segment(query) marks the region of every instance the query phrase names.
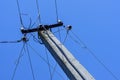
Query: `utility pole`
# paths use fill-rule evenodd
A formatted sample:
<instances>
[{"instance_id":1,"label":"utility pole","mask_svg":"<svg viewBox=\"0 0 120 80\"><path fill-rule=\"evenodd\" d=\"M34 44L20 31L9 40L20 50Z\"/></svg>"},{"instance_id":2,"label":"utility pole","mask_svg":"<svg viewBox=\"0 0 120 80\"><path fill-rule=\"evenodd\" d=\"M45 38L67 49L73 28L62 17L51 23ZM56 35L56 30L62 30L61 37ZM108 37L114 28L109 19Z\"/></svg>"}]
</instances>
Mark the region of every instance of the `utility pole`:
<instances>
[{"instance_id":1,"label":"utility pole","mask_svg":"<svg viewBox=\"0 0 120 80\"><path fill-rule=\"evenodd\" d=\"M95 80L87 70L78 62L75 58L65 47L52 33L49 29L52 28L60 26L64 25L63 24L62 22L58 22L57 24L49 25L45 25L42 27L41 28L42 25L39 26L41 27L32 29L27 30L23 29L21 31L23 34L26 33L34 32L37 31L39 36L43 43L46 47L57 62L60 66L62 69L66 74L70 80Z\"/></svg>"}]
</instances>

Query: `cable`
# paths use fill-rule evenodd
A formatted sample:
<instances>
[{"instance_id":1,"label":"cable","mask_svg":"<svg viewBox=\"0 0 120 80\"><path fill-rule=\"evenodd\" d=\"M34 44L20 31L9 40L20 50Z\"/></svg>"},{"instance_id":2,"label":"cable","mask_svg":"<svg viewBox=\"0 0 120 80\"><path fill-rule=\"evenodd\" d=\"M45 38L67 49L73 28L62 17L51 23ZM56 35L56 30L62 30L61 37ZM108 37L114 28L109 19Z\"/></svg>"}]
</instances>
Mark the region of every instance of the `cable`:
<instances>
[{"instance_id":1,"label":"cable","mask_svg":"<svg viewBox=\"0 0 120 80\"><path fill-rule=\"evenodd\" d=\"M108 71L110 75L111 73L111 75L114 79L119 80L111 70L98 58L92 50L90 50L84 42L72 31L71 30L72 34L76 37L77 40L78 38L78 41L74 41L81 46L81 43L80 45L81 42L84 46L84 49L88 50L89 53L101 64L104 68L105 70L106 68L107 73ZM72 40L73 40L73 39L72 38ZM80 40L80 43L79 42Z\"/></svg>"},{"instance_id":2,"label":"cable","mask_svg":"<svg viewBox=\"0 0 120 80\"><path fill-rule=\"evenodd\" d=\"M56 18L57 23L58 21L58 10L57 5L57 1L55 0L55 6ZM61 42L61 37L60 28L58 26L59 36Z\"/></svg>"},{"instance_id":3,"label":"cable","mask_svg":"<svg viewBox=\"0 0 120 80\"><path fill-rule=\"evenodd\" d=\"M32 74L33 80L35 80L35 78L33 68L31 58L29 52L29 50L26 42L26 49L28 56L29 61Z\"/></svg>"},{"instance_id":4,"label":"cable","mask_svg":"<svg viewBox=\"0 0 120 80\"><path fill-rule=\"evenodd\" d=\"M29 23L28 28L27 28L24 26L25 29L30 29L32 22L32 20L30 16L28 15L30 14L22 13L20 14L23 16L27 16L29 19Z\"/></svg>"},{"instance_id":5,"label":"cable","mask_svg":"<svg viewBox=\"0 0 120 80\"><path fill-rule=\"evenodd\" d=\"M21 56L23 52L25 45L24 43L23 45L18 58L17 61L16 65L15 66L11 80L15 80L14 79L16 72L17 69L21 58Z\"/></svg>"},{"instance_id":6,"label":"cable","mask_svg":"<svg viewBox=\"0 0 120 80\"><path fill-rule=\"evenodd\" d=\"M32 24L30 28L33 28L34 25L38 23L37 22L38 19L36 19L36 21Z\"/></svg>"},{"instance_id":7,"label":"cable","mask_svg":"<svg viewBox=\"0 0 120 80\"><path fill-rule=\"evenodd\" d=\"M36 5L38 13L38 16L39 24L41 24L41 20L39 7L38 0L36 0Z\"/></svg>"},{"instance_id":8,"label":"cable","mask_svg":"<svg viewBox=\"0 0 120 80\"><path fill-rule=\"evenodd\" d=\"M50 80L52 80L52 74L50 64L48 55L46 47L45 46L45 50L47 61L49 70L50 76Z\"/></svg>"},{"instance_id":9,"label":"cable","mask_svg":"<svg viewBox=\"0 0 120 80\"><path fill-rule=\"evenodd\" d=\"M19 15L21 26L22 27L24 27L21 14L20 9L20 8L18 0L16 0L18 9Z\"/></svg>"},{"instance_id":10,"label":"cable","mask_svg":"<svg viewBox=\"0 0 120 80\"><path fill-rule=\"evenodd\" d=\"M54 34L60 32L58 30L54 32L52 33ZM65 30L63 29L59 30L61 31Z\"/></svg>"},{"instance_id":11,"label":"cable","mask_svg":"<svg viewBox=\"0 0 120 80\"><path fill-rule=\"evenodd\" d=\"M53 77L56 70L57 64L58 63L56 63L53 69L52 76Z\"/></svg>"},{"instance_id":12,"label":"cable","mask_svg":"<svg viewBox=\"0 0 120 80\"><path fill-rule=\"evenodd\" d=\"M46 63L48 64L45 58L40 55L29 43L28 45L35 53L36 54Z\"/></svg>"},{"instance_id":13,"label":"cable","mask_svg":"<svg viewBox=\"0 0 120 80\"><path fill-rule=\"evenodd\" d=\"M29 24L28 29L30 29L31 28L32 20L30 16L28 15L30 14L26 14L22 13L21 15L28 16L29 18Z\"/></svg>"},{"instance_id":14,"label":"cable","mask_svg":"<svg viewBox=\"0 0 120 80\"><path fill-rule=\"evenodd\" d=\"M58 32L60 40L61 41L62 41L61 38L61 34L59 26L58 28Z\"/></svg>"},{"instance_id":15,"label":"cable","mask_svg":"<svg viewBox=\"0 0 120 80\"><path fill-rule=\"evenodd\" d=\"M36 54L38 55L40 59L42 59L48 66L48 64L47 60L38 53L29 43L28 45L35 53ZM54 69L54 67L50 64L49 64L51 68L55 70L57 74L61 77L62 80L65 80L63 76L60 74L62 73L60 73Z\"/></svg>"},{"instance_id":16,"label":"cable","mask_svg":"<svg viewBox=\"0 0 120 80\"><path fill-rule=\"evenodd\" d=\"M28 29L29 29L33 26L31 26L32 24L32 20L30 16L30 20Z\"/></svg>"},{"instance_id":17,"label":"cable","mask_svg":"<svg viewBox=\"0 0 120 80\"><path fill-rule=\"evenodd\" d=\"M39 26L41 23L41 19L39 7L38 0L36 0L36 5L38 13L38 14ZM44 29L44 30L48 30L46 28L42 26Z\"/></svg>"},{"instance_id":18,"label":"cable","mask_svg":"<svg viewBox=\"0 0 120 80\"><path fill-rule=\"evenodd\" d=\"M85 48L87 47L85 46L75 39L73 38L74 37L69 34L69 37L76 43L80 45L80 47Z\"/></svg>"},{"instance_id":19,"label":"cable","mask_svg":"<svg viewBox=\"0 0 120 80\"><path fill-rule=\"evenodd\" d=\"M56 17L57 23L58 21L58 10L57 5L57 1L55 0L55 5Z\"/></svg>"},{"instance_id":20,"label":"cable","mask_svg":"<svg viewBox=\"0 0 120 80\"><path fill-rule=\"evenodd\" d=\"M43 43L39 41L41 40L38 40L32 33L31 35L35 41L36 39L36 41L41 44Z\"/></svg>"},{"instance_id":21,"label":"cable","mask_svg":"<svg viewBox=\"0 0 120 80\"><path fill-rule=\"evenodd\" d=\"M15 41L1 41L0 43L18 43L22 41L23 40L19 40Z\"/></svg>"},{"instance_id":22,"label":"cable","mask_svg":"<svg viewBox=\"0 0 120 80\"><path fill-rule=\"evenodd\" d=\"M68 32L67 32L65 37L62 43L64 44L67 39L68 36Z\"/></svg>"}]
</instances>

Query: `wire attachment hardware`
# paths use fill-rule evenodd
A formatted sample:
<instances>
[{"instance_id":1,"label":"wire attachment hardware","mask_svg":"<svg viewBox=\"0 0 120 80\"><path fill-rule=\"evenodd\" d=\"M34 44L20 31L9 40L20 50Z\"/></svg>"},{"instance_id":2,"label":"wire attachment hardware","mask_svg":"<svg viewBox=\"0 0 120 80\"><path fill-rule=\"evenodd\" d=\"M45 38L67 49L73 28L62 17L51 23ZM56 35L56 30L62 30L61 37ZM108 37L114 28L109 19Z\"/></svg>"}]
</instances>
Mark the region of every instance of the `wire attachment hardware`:
<instances>
[{"instance_id":1,"label":"wire attachment hardware","mask_svg":"<svg viewBox=\"0 0 120 80\"><path fill-rule=\"evenodd\" d=\"M21 40L24 42L25 42L29 41L27 37L25 36L23 36Z\"/></svg>"}]
</instances>

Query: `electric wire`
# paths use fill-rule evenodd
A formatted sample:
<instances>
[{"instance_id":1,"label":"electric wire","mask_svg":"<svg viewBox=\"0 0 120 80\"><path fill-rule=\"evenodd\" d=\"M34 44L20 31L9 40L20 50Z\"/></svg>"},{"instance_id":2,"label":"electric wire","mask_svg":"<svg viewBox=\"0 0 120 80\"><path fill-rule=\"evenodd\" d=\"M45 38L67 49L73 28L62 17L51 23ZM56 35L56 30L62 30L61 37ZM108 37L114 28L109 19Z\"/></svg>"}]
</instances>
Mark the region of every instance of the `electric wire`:
<instances>
[{"instance_id":1,"label":"electric wire","mask_svg":"<svg viewBox=\"0 0 120 80\"><path fill-rule=\"evenodd\" d=\"M52 74L50 64L48 55L46 47L45 48L46 57L47 59L48 67L50 75L50 80L52 80Z\"/></svg>"},{"instance_id":2,"label":"electric wire","mask_svg":"<svg viewBox=\"0 0 120 80\"><path fill-rule=\"evenodd\" d=\"M68 32L67 32L64 39L62 43L64 44L67 39L68 35Z\"/></svg>"},{"instance_id":3,"label":"electric wire","mask_svg":"<svg viewBox=\"0 0 120 80\"><path fill-rule=\"evenodd\" d=\"M57 1L55 0L55 7L56 19L57 23L59 21L58 17L59 19L58 12L58 8ZM59 36L61 42L61 37L60 28L58 27L59 34L58 32Z\"/></svg>"},{"instance_id":4,"label":"electric wire","mask_svg":"<svg viewBox=\"0 0 120 80\"><path fill-rule=\"evenodd\" d=\"M27 42L26 44L26 49L27 53L30 66L32 74L33 80L35 80L35 75L33 69L31 58L28 47Z\"/></svg>"},{"instance_id":5,"label":"electric wire","mask_svg":"<svg viewBox=\"0 0 120 80\"><path fill-rule=\"evenodd\" d=\"M29 22L30 20L29 24L28 29L33 28L33 27L36 23L37 25L38 17L32 25L32 20L30 16L28 14L24 14L22 15L29 16Z\"/></svg>"},{"instance_id":6,"label":"electric wire","mask_svg":"<svg viewBox=\"0 0 120 80\"><path fill-rule=\"evenodd\" d=\"M14 80L15 75L20 61L21 57L22 54L25 46L25 44L23 44L22 48L19 54L19 56L16 63L15 68L14 68L11 80Z\"/></svg>"},{"instance_id":7,"label":"electric wire","mask_svg":"<svg viewBox=\"0 0 120 80\"><path fill-rule=\"evenodd\" d=\"M31 59L29 52L28 45L27 47L28 44L26 43L26 51L28 55L30 66L32 72L33 80L35 80L33 69ZM18 0L16 0L17 2L18 9L20 20L21 26L24 27L21 14L20 9L19 3ZM40 12L39 9L38 0L36 0L36 2L38 13L39 25L41 22ZM21 55L20 55L17 62L13 75L12 80L13 80L18 66ZM0 42L1 43L14 43L21 42L21 40L19 41L14 42L16 41L6 41ZM56 0L55 1L56 5L56 9L57 21L58 19L58 13L57 8L57 4ZM30 22L29 27L30 29L32 21L30 17ZM54 68L53 74L55 71L56 65ZM50 69L50 65L47 61L47 63L49 66ZM59 32L60 40L61 38L60 34ZM21 54L24 48L23 46L23 49L21 51ZM51 80L52 80L52 73L51 75ZM36 38L32 35L35 40ZM33 26L36 24L34 23L32 26ZM60 29L58 29L59 31L60 33ZM25 47L25 42L24 45ZM31 45L29 45L29 46L30 46Z\"/></svg>"},{"instance_id":8,"label":"electric wire","mask_svg":"<svg viewBox=\"0 0 120 80\"><path fill-rule=\"evenodd\" d=\"M60 40L61 41L62 41L61 38L61 34L59 26L58 28L58 32L60 33L58 33Z\"/></svg>"},{"instance_id":9,"label":"electric wire","mask_svg":"<svg viewBox=\"0 0 120 80\"><path fill-rule=\"evenodd\" d=\"M29 43L28 45L35 53L35 54L39 56L40 58L41 59L46 63L48 64L46 59L39 54L40 53L36 51L38 50L35 50Z\"/></svg>"},{"instance_id":10,"label":"electric wire","mask_svg":"<svg viewBox=\"0 0 120 80\"><path fill-rule=\"evenodd\" d=\"M33 38L35 42L35 39L38 43L42 44L43 43L32 34L31 35Z\"/></svg>"},{"instance_id":11,"label":"electric wire","mask_svg":"<svg viewBox=\"0 0 120 80\"><path fill-rule=\"evenodd\" d=\"M32 24L32 19L30 18L29 26L28 29L30 29Z\"/></svg>"},{"instance_id":12,"label":"electric wire","mask_svg":"<svg viewBox=\"0 0 120 80\"><path fill-rule=\"evenodd\" d=\"M43 60L48 66L48 63L46 59L39 54L40 53L36 51L38 50L36 50L29 44L27 45L34 51L36 55L38 55L41 60ZM60 76L62 80L66 80L64 78L61 74L60 72L59 74L59 72L55 70L55 66L54 68L51 64L49 64L52 69L54 69L54 73L55 71L56 73L56 74ZM53 74L53 73L52 72L52 74Z\"/></svg>"},{"instance_id":13,"label":"electric wire","mask_svg":"<svg viewBox=\"0 0 120 80\"><path fill-rule=\"evenodd\" d=\"M30 17L29 18L29 24L28 29L30 29L32 24L32 20L30 16L28 15L30 14L23 14L22 12L22 15Z\"/></svg>"},{"instance_id":14,"label":"electric wire","mask_svg":"<svg viewBox=\"0 0 120 80\"><path fill-rule=\"evenodd\" d=\"M58 21L58 12L57 1L55 0L55 6L56 18L57 23Z\"/></svg>"},{"instance_id":15,"label":"electric wire","mask_svg":"<svg viewBox=\"0 0 120 80\"><path fill-rule=\"evenodd\" d=\"M38 18L37 18L34 23L30 26L30 28L34 28L32 27L37 24L37 22Z\"/></svg>"},{"instance_id":16,"label":"electric wire","mask_svg":"<svg viewBox=\"0 0 120 80\"><path fill-rule=\"evenodd\" d=\"M39 24L41 24L41 20L40 11L39 7L38 0L36 0L36 5L38 13L38 18Z\"/></svg>"},{"instance_id":17,"label":"electric wire","mask_svg":"<svg viewBox=\"0 0 120 80\"><path fill-rule=\"evenodd\" d=\"M21 25L21 27L24 27L21 14L19 3L19 2L20 1L16 0L18 9L19 17Z\"/></svg>"},{"instance_id":18,"label":"electric wire","mask_svg":"<svg viewBox=\"0 0 120 80\"><path fill-rule=\"evenodd\" d=\"M22 41L23 40L19 40L15 41L0 41L0 43L18 43Z\"/></svg>"},{"instance_id":19,"label":"electric wire","mask_svg":"<svg viewBox=\"0 0 120 80\"><path fill-rule=\"evenodd\" d=\"M54 32L52 33L54 34L60 32L58 30ZM60 29L60 31L63 31L65 29Z\"/></svg>"},{"instance_id":20,"label":"electric wire","mask_svg":"<svg viewBox=\"0 0 120 80\"><path fill-rule=\"evenodd\" d=\"M36 5L38 13L38 18L39 24L38 28L40 26L41 22L41 18L40 11L39 7L38 0L36 0ZM48 30L46 28L42 26L44 29L44 30Z\"/></svg>"},{"instance_id":21,"label":"electric wire","mask_svg":"<svg viewBox=\"0 0 120 80\"><path fill-rule=\"evenodd\" d=\"M69 35L71 39L81 46L85 46L81 48L83 48L87 50L98 62L102 65L107 72L109 72L109 73L114 79L119 80L111 70L99 59L91 49L89 49L85 43L72 31L71 30L72 34L76 37L77 40L78 38L78 41L73 38L72 37L69 33ZM79 41L80 41L80 42L79 43ZM80 44L81 43L83 44Z\"/></svg>"},{"instance_id":22,"label":"electric wire","mask_svg":"<svg viewBox=\"0 0 120 80\"><path fill-rule=\"evenodd\" d=\"M27 29L31 29L30 28L32 24L32 20L30 16L28 15L30 14L22 13L21 14L21 15L29 17L29 25ZM24 28L26 28L25 25Z\"/></svg>"},{"instance_id":23,"label":"electric wire","mask_svg":"<svg viewBox=\"0 0 120 80\"><path fill-rule=\"evenodd\" d=\"M56 62L52 72L52 77L53 77L57 67L57 63Z\"/></svg>"}]
</instances>

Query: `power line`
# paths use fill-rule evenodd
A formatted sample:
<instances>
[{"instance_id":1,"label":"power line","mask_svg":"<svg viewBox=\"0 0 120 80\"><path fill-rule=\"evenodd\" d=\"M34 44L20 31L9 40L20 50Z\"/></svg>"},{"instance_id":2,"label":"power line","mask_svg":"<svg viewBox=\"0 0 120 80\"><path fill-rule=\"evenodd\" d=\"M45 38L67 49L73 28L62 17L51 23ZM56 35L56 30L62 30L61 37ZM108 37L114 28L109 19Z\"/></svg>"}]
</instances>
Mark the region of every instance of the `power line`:
<instances>
[{"instance_id":1,"label":"power line","mask_svg":"<svg viewBox=\"0 0 120 80\"><path fill-rule=\"evenodd\" d=\"M29 18L29 24L28 28L29 30L32 26L32 20L30 16L28 15L30 14L26 14L22 13L21 15L28 16Z\"/></svg>"},{"instance_id":2,"label":"power line","mask_svg":"<svg viewBox=\"0 0 120 80\"><path fill-rule=\"evenodd\" d=\"M52 74L50 64L48 55L46 47L45 50L47 61L49 70L50 76L50 80L52 80Z\"/></svg>"},{"instance_id":3,"label":"power line","mask_svg":"<svg viewBox=\"0 0 120 80\"><path fill-rule=\"evenodd\" d=\"M58 10L57 5L57 1L55 0L55 6L56 18L57 23L58 21Z\"/></svg>"},{"instance_id":4,"label":"power line","mask_svg":"<svg viewBox=\"0 0 120 80\"><path fill-rule=\"evenodd\" d=\"M32 64L31 58L29 52L29 50L26 42L26 49L28 56L29 61L32 74L33 80L35 80L35 77Z\"/></svg>"},{"instance_id":5,"label":"power line","mask_svg":"<svg viewBox=\"0 0 120 80\"><path fill-rule=\"evenodd\" d=\"M61 34L59 26L58 28L58 34L61 42Z\"/></svg>"},{"instance_id":6,"label":"power line","mask_svg":"<svg viewBox=\"0 0 120 80\"><path fill-rule=\"evenodd\" d=\"M0 41L0 43L18 43L22 41L23 40L19 40L15 41Z\"/></svg>"},{"instance_id":7,"label":"power line","mask_svg":"<svg viewBox=\"0 0 120 80\"><path fill-rule=\"evenodd\" d=\"M17 69L21 58L21 56L23 52L25 45L24 43L23 45L18 58L17 61L17 62L14 69L11 80L15 80L14 79L16 72Z\"/></svg>"},{"instance_id":8,"label":"power line","mask_svg":"<svg viewBox=\"0 0 120 80\"><path fill-rule=\"evenodd\" d=\"M21 14L19 3L19 2L20 1L16 0L18 9L19 17L20 19L21 27L24 27Z\"/></svg>"},{"instance_id":9,"label":"power line","mask_svg":"<svg viewBox=\"0 0 120 80\"><path fill-rule=\"evenodd\" d=\"M55 7L56 19L57 23L59 21L58 16L59 18L58 13L57 1L55 0ZM61 37L60 28L58 26L59 36L61 42Z\"/></svg>"},{"instance_id":10,"label":"power line","mask_svg":"<svg viewBox=\"0 0 120 80\"><path fill-rule=\"evenodd\" d=\"M68 33L66 33L65 37L62 43L64 44L67 39L68 35Z\"/></svg>"},{"instance_id":11,"label":"power line","mask_svg":"<svg viewBox=\"0 0 120 80\"><path fill-rule=\"evenodd\" d=\"M109 72L109 73L114 79L119 80L111 70L99 59L91 49L89 49L85 43L72 31L71 30L72 34L76 37L77 40L78 38L78 41L74 39L70 36L73 41L74 41L81 46L83 46L85 47L81 47L87 50L98 62L102 65L107 72ZM82 45L80 44L81 43L82 43ZM80 41L80 43L79 42Z\"/></svg>"},{"instance_id":12,"label":"power line","mask_svg":"<svg viewBox=\"0 0 120 80\"><path fill-rule=\"evenodd\" d=\"M38 0L36 0L36 5L38 13L38 17L39 25L41 24L41 18L39 6ZM46 30L46 28L42 26L45 30Z\"/></svg>"},{"instance_id":13,"label":"power line","mask_svg":"<svg viewBox=\"0 0 120 80\"><path fill-rule=\"evenodd\" d=\"M32 24L30 28L31 28L35 27L33 26L37 24L38 17L33 24Z\"/></svg>"},{"instance_id":14,"label":"power line","mask_svg":"<svg viewBox=\"0 0 120 80\"><path fill-rule=\"evenodd\" d=\"M31 34L30 34L33 38L35 42L35 39L38 43L42 44L42 42L38 39L34 36L36 35Z\"/></svg>"},{"instance_id":15,"label":"power line","mask_svg":"<svg viewBox=\"0 0 120 80\"><path fill-rule=\"evenodd\" d=\"M46 63L48 64L45 58L40 55L30 44L27 44L35 53L36 54Z\"/></svg>"},{"instance_id":16,"label":"power line","mask_svg":"<svg viewBox=\"0 0 120 80\"><path fill-rule=\"evenodd\" d=\"M39 24L41 24L41 19L39 6L38 0L36 0L36 5L38 13L38 16Z\"/></svg>"},{"instance_id":17,"label":"power line","mask_svg":"<svg viewBox=\"0 0 120 80\"><path fill-rule=\"evenodd\" d=\"M58 63L56 63L53 69L52 76L53 77L56 70L57 64Z\"/></svg>"},{"instance_id":18,"label":"power line","mask_svg":"<svg viewBox=\"0 0 120 80\"><path fill-rule=\"evenodd\" d=\"M54 32L52 33L54 34L60 32L58 30ZM65 29L60 29L60 31L63 31Z\"/></svg>"},{"instance_id":19,"label":"power line","mask_svg":"<svg viewBox=\"0 0 120 80\"><path fill-rule=\"evenodd\" d=\"M36 51L38 50L36 50L29 44L27 45L34 51L36 55L38 55L40 59L42 59L48 66L48 63L46 59L39 54L40 53ZM50 63L49 66L53 69L54 69L54 72L58 73L56 74L60 76L62 80L65 80L63 76L62 76L60 72L59 74L59 72L55 70L55 66L54 68ZM53 74L53 73L52 72L52 74Z\"/></svg>"}]
</instances>

